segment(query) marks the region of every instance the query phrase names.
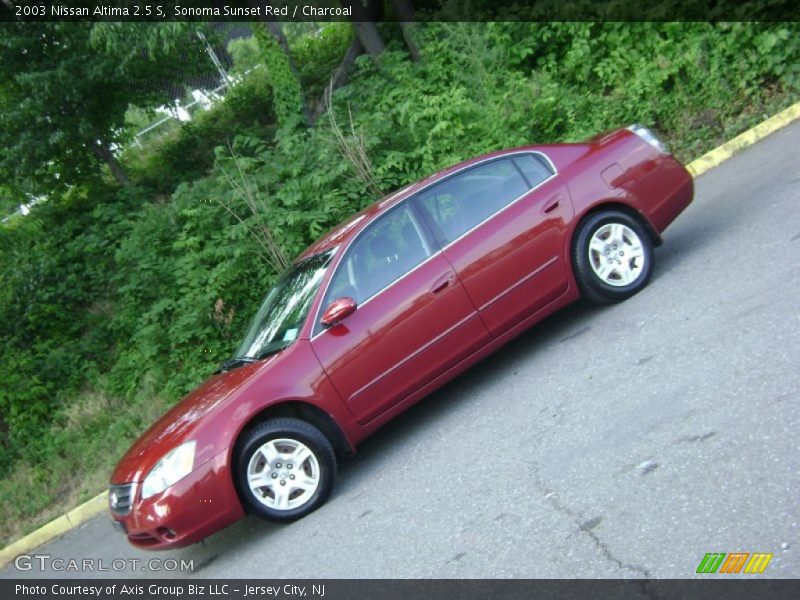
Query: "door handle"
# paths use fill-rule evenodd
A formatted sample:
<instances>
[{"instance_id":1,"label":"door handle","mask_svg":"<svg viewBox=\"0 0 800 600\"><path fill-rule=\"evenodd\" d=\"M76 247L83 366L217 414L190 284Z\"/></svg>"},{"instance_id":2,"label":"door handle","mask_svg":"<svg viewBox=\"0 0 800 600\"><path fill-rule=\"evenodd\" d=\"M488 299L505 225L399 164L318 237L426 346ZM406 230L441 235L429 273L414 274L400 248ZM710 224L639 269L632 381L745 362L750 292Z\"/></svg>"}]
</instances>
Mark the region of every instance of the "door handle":
<instances>
[{"instance_id":1,"label":"door handle","mask_svg":"<svg viewBox=\"0 0 800 600\"><path fill-rule=\"evenodd\" d=\"M557 196L550 199L543 209L543 213L548 214L556 210L560 205L561 196Z\"/></svg>"},{"instance_id":2,"label":"door handle","mask_svg":"<svg viewBox=\"0 0 800 600\"><path fill-rule=\"evenodd\" d=\"M454 276L453 272L449 272L444 275L438 279L436 281L431 288L431 293L436 294L442 291L448 287Z\"/></svg>"}]
</instances>

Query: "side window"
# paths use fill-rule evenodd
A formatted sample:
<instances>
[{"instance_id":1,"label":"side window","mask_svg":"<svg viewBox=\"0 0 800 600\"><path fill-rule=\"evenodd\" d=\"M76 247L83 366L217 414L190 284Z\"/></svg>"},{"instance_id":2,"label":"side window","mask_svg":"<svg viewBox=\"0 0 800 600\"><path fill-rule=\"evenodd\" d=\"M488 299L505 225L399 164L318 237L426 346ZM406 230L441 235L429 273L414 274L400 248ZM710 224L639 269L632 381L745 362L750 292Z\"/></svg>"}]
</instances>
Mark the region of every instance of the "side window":
<instances>
[{"instance_id":1,"label":"side window","mask_svg":"<svg viewBox=\"0 0 800 600\"><path fill-rule=\"evenodd\" d=\"M511 159L522 172L531 188L535 187L550 177L554 174L550 166L544 159L537 155L531 154L525 154L516 156Z\"/></svg>"},{"instance_id":2,"label":"side window","mask_svg":"<svg viewBox=\"0 0 800 600\"><path fill-rule=\"evenodd\" d=\"M506 158L490 162L471 169L452 178L419 195L416 200L422 208L439 227L447 243L451 242L509 204L528 190L529 186L512 161Z\"/></svg>"},{"instance_id":3,"label":"side window","mask_svg":"<svg viewBox=\"0 0 800 600\"><path fill-rule=\"evenodd\" d=\"M359 236L339 265L324 298L323 309L335 299L347 296L352 297L359 305L370 298L399 278L407 273L431 255L431 251L421 232L419 225L406 205L402 204L383 216Z\"/></svg>"}]
</instances>

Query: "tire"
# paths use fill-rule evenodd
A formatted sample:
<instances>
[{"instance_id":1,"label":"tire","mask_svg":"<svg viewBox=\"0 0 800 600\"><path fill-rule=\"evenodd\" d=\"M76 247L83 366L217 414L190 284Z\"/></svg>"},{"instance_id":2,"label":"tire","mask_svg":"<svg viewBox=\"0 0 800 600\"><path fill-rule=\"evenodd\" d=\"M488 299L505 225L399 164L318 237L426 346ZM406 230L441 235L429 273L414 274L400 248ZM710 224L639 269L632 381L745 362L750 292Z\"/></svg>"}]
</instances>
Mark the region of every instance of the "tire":
<instances>
[{"instance_id":1,"label":"tire","mask_svg":"<svg viewBox=\"0 0 800 600\"><path fill-rule=\"evenodd\" d=\"M596 304L606 304L625 300L643 289L651 278L654 266L653 244L647 231L638 219L621 211L609 210L588 216L580 225L572 247L572 262L577 283L583 297Z\"/></svg>"},{"instance_id":2,"label":"tire","mask_svg":"<svg viewBox=\"0 0 800 600\"><path fill-rule=\"evenodd\" d=\"M319 508L329 498L336 476L336 457L331 443L319 429L304 421L291 418L278 418L264 422L245 433L238 446L235 462L234 480L242 502L248 512L269 521L285 523L297 520Z\"/></svg>"}]
</instances>

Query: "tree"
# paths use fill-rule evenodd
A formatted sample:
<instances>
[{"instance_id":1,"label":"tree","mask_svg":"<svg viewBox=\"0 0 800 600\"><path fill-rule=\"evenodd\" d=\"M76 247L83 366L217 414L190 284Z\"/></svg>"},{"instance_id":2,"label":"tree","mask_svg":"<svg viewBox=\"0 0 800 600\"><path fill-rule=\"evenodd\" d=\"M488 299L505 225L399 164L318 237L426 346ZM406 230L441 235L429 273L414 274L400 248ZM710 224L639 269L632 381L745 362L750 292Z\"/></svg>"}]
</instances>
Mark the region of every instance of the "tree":
<instances>
[{"instance_id":1,"label":"tree","mask_svg":"<svg viewBox=\"0 0 800 600\"><path fill-rule=\"evenodd\" d=\"M285 48L281 47L280 39L286 41L281 32L280 38L274 34L270 27L264 26L258 23L252 23L253 33L261 53L266 69L269 85L272 90L273 105L278 123L281 127L297 125L302 118L307 126L311 126L312 117L306 105L296 67L293 63L287 44Z\"/></svg>"},{"instance_id":2,"label":"tree","mask_svg":"<svg viewBox=\"0 0 800 600\"><path fill-rule=\"evenodd\" d=\"M313 123L328 107L332 93L346 83L349 70L355 62L356 58L367 49L370 54L375 57L385 50L385 45L374 23L368 19L378 20L382 15L383 4L374 0L369 0L366 7L358 0L343 0L342 5L352 7L352 15L351 20L356 35L347 50L341 62L331 75L331 79L321 100L316 104L311 121ZM412 37L412 28L414 16L414 9L410 0L391 0L395 15L399 21L405 42L413 61L417 62L420 58L420 51Z\"/></svg>"},{"instance_id":3,"label":"tree","mask_svg":"<svg viewBox=\"0 0 800 600\"><path fill-rule=\"evenodd\" d=\"M380 6L372 0L371 0L366 9L360 0L342 0L342 4L346 7L351 8L351 15L350 19L354 27L358 40L366 51L374 58L378 56L384 51L386 46L374 22L369 19L375 18L375 12Z\"/></svg>"},{"instance_id":4,"label":"tree","mask_svg":"<svg viewBox=\"0 0 800 600\"><path fill-rule=\"evenodd\" d=\"M330 80L329 84L315 108L312 118L312 123L316 121L322 113L326 111L329 105L333 91L334 91L346 83L349 70L354 64L356 59L363 51L363 47L356 36L350 44L342 60L332 74Z\"/></svg>"},{"instance_id":5,"label":"tree","mask_svg":"<svg viewBox=\"0 0 800 600\"><path fill-rule=\"evenodd\" d=\"M131 183L114 155L114 145L119 142L128 105L167 100L163 92L167 82L183 78L203 56L199 41L185 29L186 38L199 49L197 55L173 44L153 44L148 48L147 41L169 38L157 35L157 27L173 27L177 24L5 23L0 41L0 177L26 192L41 194L97 176L101 165L106 165L116 180L125 187Z\"/></svg>"},{"instance_id":6,"label":"tree","mask_svg":"<svg viewBox=\"0 0 800 600\"><path fill-rule=\"evenodd\" d=\"M418 62L420 58L420 51L413 37L414 8L410 0L391 0L391 3L401 28L402 33L411 57L414 62Z\"/></svg>"},{"instance_id":7,"label":"tree","mask_svg":"<svg viewBox=\"0 0 800 600\"><path fill-rule=\"evenodd\" d=\"M313 116L307 102L301 86L299 73L281 24L272 17L268 17L263 23L263 27L283 54L283 61L272 55L272 45L266 38L259 36L258 24L253 25L255 35L264 54L267 67L272 70L269 75L273 85L273 97L276 104L276 114L280 116L286 112L286 106L280 106L282 96L290 102L295 101L299 102L303 117L307 126L311 126L313 122ZM260 3L254 0L249 0L248 4L254 8L260 7ZM289 74L285 73L287 67Z\"/></svg>"},{"instance_id":8,"label":"tree","mask_svg":"<svg viewBox=\"0 0 800 600\"><path fill-rule=\"evenodd\" d=\"M299 91L299 98L303 115L307 125L310 126L313 120L311 111L306 101L300 82L299 72L295 63L286 38L279 22L272 20L268 20L264 22L264 26L277 43L284 55L290 71L293 77L297 82L297 87Z\"/></svg>"}]
</instances>

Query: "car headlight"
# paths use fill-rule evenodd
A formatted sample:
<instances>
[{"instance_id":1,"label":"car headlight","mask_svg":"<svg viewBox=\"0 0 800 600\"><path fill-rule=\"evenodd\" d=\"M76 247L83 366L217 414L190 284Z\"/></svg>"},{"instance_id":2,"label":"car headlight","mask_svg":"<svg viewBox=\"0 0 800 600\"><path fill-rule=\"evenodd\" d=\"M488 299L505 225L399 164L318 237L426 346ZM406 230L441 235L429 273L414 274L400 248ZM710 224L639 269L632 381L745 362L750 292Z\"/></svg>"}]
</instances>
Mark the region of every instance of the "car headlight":
<instances>
[{"instance_id":1,"label":"car headlight","mask_svg":"<svg viewBox=\"0 0 800 600\"><path fill-rule=\"evenodd\" d=\"M670 154L670 151L666 144L659 139L650 129L639 124L634 124L626 128L630 131L655 148L659 151L665 154Z\"/></svg>"},{"instance_id":2,"label":"car headlight","mask_svg":"<svg viewBox=\"0 0 800 600\"><path fill-rule=\"evenodd\" d=\"M163 491L192 472L196 441L189 441L175 448L162 457L146 476L142 486L142 498L145 499Z\"/></svg>"}]
</instances>

